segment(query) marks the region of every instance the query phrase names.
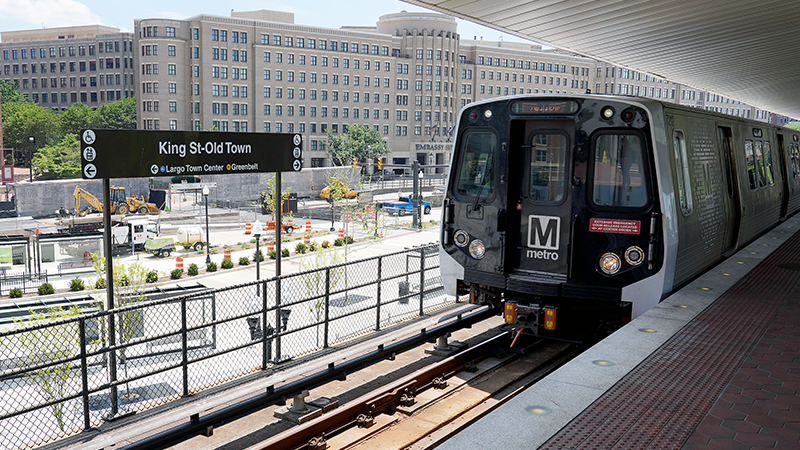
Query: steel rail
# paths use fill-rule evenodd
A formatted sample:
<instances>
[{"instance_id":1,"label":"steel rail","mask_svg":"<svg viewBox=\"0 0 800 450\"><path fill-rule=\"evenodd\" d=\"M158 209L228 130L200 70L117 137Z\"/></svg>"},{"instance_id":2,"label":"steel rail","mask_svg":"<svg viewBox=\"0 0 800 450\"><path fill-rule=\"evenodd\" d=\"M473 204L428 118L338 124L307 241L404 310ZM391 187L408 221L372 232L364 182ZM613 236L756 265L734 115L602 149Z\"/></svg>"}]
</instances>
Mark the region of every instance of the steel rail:
<instances>
[{"instance_id":1,"label":"steel rail","mask_svg":"<svg viewBox=\"0 0 800 450\"><path fill-rule=\"evenodd\" d=\"M443 385L446 377L464 368L468 363L488 356L497 348L498 342L507 341L509 333L503 333L457 354L407 376L380 389L367 394L319 417L302 425L294 427L263 442L248 448L248 450L292 450L302 448L325 448L325 435L352 424L362 424L371 423L376 413L396 405L412 402L417 392L429 386Z\"/></svg>"},{"instance_id":2,"label":"steel rail","mask_svg":"<svg viewBox=\"0 0 800 450\"><path fill-rule=\"evenodd\" d=\"M202 417L198 414L191 415L187 422L172 428L122 447L123 450L161 449L184 441L198 435L210 435L215 427L268 406L280 403L306 390L314 389L331 381L344 378L351 373L433 340L445 334L465 328L495 315L496 311L491 308L482 308L476 312L459 317L456 321L429 330L423 329L416 335L388 346L380 345L376 350L339 365L330 362L327 369L279 387L269 386L266 392ZM289 448L284 446L274 448Z\"/></svg>"}]
</instances>

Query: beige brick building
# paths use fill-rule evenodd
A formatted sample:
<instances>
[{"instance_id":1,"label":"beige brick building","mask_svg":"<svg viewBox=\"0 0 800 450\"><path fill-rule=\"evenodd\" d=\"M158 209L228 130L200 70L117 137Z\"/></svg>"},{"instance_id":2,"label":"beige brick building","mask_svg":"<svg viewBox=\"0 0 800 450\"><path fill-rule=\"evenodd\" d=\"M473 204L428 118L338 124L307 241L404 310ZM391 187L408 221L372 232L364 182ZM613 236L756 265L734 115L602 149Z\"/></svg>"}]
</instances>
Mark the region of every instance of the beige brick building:
<instances>
[{"instance_id":1,"label":"beige brick building","mask_svg":"<svg viewBox=\"0 0 800 450\"><path fill-rule=\"evenodd\" d=\"M424 164L445 164L449 161L450 135L460 108L468 102L497 96L539 92L566 93L584 92L588 87L594 60L542 49L535 45L480 41L461 41L454 18L436 13L400 13L381 16L375 27L320 28L295 24L291 13L260 10L252 12L233 12L231 17L200 15L183 20L153 19L135 21L138 117L142 129L298 132L305 136L305 166L326 166L326 132L341 133L351 124L370 124L384 136L392 151L385 164L406 164L415 159Z\"/></svg>"},{"instance_id":2,"label":"beige brick building","mask_svg":"<svg viewBox=\"0 0 800 450\"><path fill-rule=\"evenodd\" d=\"M125 33L116 28L99 25L0 32L0 79L14 84L33 101L41 106L62 110L77 102L93 107L135 95L134 76L134 38L132 33Z\"/></svg>"}]
</instances>

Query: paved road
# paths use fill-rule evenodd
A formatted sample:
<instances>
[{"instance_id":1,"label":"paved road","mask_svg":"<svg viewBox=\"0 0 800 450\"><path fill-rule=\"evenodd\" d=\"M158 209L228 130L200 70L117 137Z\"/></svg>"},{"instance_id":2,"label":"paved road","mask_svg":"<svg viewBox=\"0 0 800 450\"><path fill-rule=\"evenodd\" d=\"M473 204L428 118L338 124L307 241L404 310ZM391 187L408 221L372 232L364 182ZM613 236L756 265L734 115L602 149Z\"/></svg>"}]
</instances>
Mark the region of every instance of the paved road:
<instances>
[{"instance_id":1,"label":"paved road","mask_svg":"<svg viewBox=\"0 0 800 450\"><path fill-rule=\"evenodd\" d=\"M336 222L333 227L337 230L344 228L347 234L355 237L356 243L347 247L347 260L359 259L397 251L414 246L438 241L438 226L431 226L430 220L438 222L441 216L441 208L434 208L431 214L425 216L424 220L428 226L421 231L414 231L410 226L411 216L400 217L381 214L379 220L381 225L378 231L384 236L375 240L373 227L368 237L361 224L353 222L348 223ZM176 256L182 256L185 270L192 262L198 265L201 275L197 280L212 287L221 287L255 280L255 264L240 268L237 263L240 257L246 256L252 260L255 252L255 243L250 249L233 251L231 255L236 269L217 272L216 276L205 276L206 253L190 251L180 248L169 258L160 258L146 253L124 254L115 259L115 264L139 263L150 269L158 271L165 276L176 267ZM219 222L215 220L231 220L223 217L227 210L212 208L208 211L212 217L221 217L212 221L210 228L210 242L217 253L210 256L218 266L223 258L223 245L234 246L239 243L250 243L254 236L245 234L243 222ZM97 277L91 268L78 269L58 275L58 262L42 263L42 268L50 274L49 280L56 289L66 289L72 279L79 277L92 284ZM295 255L294 249L305 233L298 230L290 236L284 236L283 248L288 248L293 255L282 260L282 274L300 271L302 260L316 257L313 252L302 256ZM338 236L336 232L330 232L331 221L311 219L312 241L321 244L324 240L333 243ZM161 220L163 235L174 234L179 226L187 222L171 223L170 216L187 215L183 212L164 213ZM261 278L275 276L275 261L267 260L261 264ZM262 251L267 254L267 238L263 235L260 240ZM378 195L378 200L388 200L395 198L397 194ZM204 227L205 215L195 217L195 223ZM294 218L294 225L305 225L306 218ZM184 276L183 281L196 278ZM29 226L36 221L25 221ZM17 265L11 271L18 272Z\"/></svg>"}]
</instances>

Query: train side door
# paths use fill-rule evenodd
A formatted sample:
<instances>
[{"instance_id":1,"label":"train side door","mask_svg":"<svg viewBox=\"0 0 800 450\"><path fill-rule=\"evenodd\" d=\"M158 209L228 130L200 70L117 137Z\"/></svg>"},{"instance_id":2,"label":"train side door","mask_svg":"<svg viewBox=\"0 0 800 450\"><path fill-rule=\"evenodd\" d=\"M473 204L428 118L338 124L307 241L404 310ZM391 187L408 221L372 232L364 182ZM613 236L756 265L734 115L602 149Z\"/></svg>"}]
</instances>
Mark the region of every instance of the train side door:
<instances>
[{"instance_id":1,"label":"train side door","mask_svg":"<svg viewBox=\"0 0 800 450\"><path fill-rule=\"evenodd\" d=\"M789 179L787 175L788 171L786 170L787 166L786 149L783 135L779 133L777 136L778 149L780 165L783 170L781 170L781 186L782 192L780 216L780 220L785 220L787 216L788 204L790 197L790 192Z\"/></svg>"},{"instance_id":2,"label":"train side door","mask_svg":"<svg viewBox=\"0 0 800 450\"><path fill-rule=\"evenodd\" d=\"M723 242L723 255L728 256L736 249L739 231L739 224L741 219L740 212L740 204L739 187L737 181L736 161L732 143L732 131L730 127L718 126L718 141L721 145L720 152L724 162L725 189L724 200L725 222L724 226L725 234Z\"/></svg>"},{"instance_id":3,"label":"train side door","mask_svg":"<svg viewBox=\"0 0 800 450\"><path fill-rule=\"evenodd\" d=\"M532 121L517 121L512 126L512 144L508 164L510 180L509 186L518 187L508 191L508 227L507 234L511 250L507 256L508 275L517 274L524 276L533 276L545 282L565 282L568 266L571 223L570 154L574 132L574 123L570 121L548 120Z\"/></svg>"}]
</instances>

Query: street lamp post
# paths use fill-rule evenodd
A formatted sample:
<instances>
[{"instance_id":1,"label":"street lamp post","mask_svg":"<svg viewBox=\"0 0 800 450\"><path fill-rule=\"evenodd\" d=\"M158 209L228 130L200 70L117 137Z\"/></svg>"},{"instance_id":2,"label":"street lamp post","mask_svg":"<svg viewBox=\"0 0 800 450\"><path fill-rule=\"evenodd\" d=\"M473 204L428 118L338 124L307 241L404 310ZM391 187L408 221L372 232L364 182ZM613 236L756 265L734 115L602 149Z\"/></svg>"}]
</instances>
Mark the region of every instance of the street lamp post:
<instances>
[{"instance_id":1,"label":"street lamp post","mask_svg":"<svg viewBox=\"0 0 800 450\"><path fill-rule=\"evenodd\" d=\"M334 218L334 206L333 193L331 189L329 200L331 204L331 224L330 231L333 232L335 231Z\"/></svg>"},{"instance_id":2,"label":"street lamp post","mask_svg":"<svg viewBox=\"0 0 800 450\"><path fill-rule=\"evenodd\" d=\"M259 281L260 279L260 265L261 261L260 240L261 235L258 231L254 234L256 246L255 257L254 257L256 265L256 280ZM258 229L260 230L260 226Z\"/></svg>"},{"instance_id":3,"label":"street lamp post","mask_svg":"<svg viewBox=\"0 0 800 450\"><path fill-rule=\"evenodd\" d=\"M33 147L35 142L35 138L34 136L30 136L28 137L29 147L29 164L30 178L30 182L32 182L33 166L32 161Z\"/></svg>"},{"instance_id":4,"label":"street lamp post","mask_svg":"<svg viewBox=\"0 0 800 450\"><path fill-rule=\"evenodd\" d=\"M207 252L206 265L211 264L210 251L209 227L208 204L208 195L210 194L210 190L208 186L204 186L202 192L204 197L205 209L206 235L206 254Z\"/></svg>"}]
</instances>

